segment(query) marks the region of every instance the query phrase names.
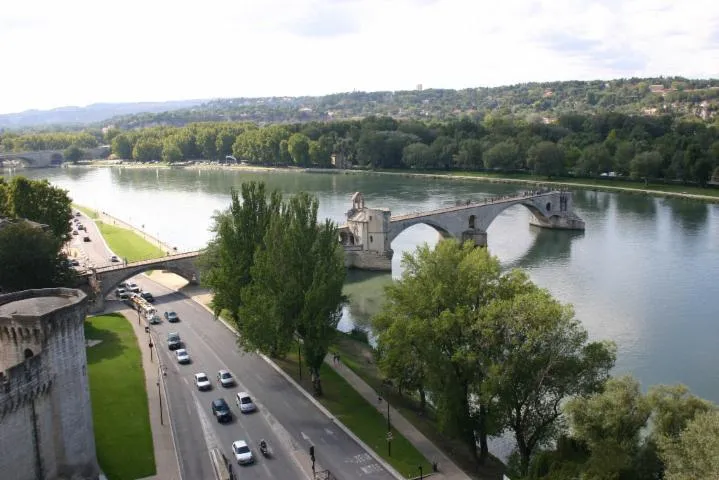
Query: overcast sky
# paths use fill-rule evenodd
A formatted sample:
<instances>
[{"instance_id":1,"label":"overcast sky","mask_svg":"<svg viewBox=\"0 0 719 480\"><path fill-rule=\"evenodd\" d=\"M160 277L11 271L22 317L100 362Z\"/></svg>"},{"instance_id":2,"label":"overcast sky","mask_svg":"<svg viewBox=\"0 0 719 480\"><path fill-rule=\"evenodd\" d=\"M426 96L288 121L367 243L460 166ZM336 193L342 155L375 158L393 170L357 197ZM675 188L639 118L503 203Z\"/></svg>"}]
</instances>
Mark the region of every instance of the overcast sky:
<instances>
[{"instance_id":1,"label":"overcast sky","mask_svg":"<svg viewBox=\"0 0 719 480\"><path fill-rule=\"evenodd\" d=\"M157 101L201 98L318 95L356 90L407 90L421 84L426 88L461 88L537 81L671 75L694 77L719 77L719 0L201 0L3 0L0 9L0 113L104 102Z\"/></svg>"}]
</instances>

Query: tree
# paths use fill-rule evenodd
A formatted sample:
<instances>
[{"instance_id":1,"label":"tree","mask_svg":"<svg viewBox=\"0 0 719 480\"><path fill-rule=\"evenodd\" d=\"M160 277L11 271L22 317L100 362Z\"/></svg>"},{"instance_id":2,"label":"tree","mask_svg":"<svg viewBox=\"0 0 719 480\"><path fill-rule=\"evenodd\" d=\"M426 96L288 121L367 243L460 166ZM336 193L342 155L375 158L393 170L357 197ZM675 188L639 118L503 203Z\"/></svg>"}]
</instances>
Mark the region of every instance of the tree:
<instances>
[{"instance_id":1,"label":"tree","mask_svg":"<svg viewBox=\"0 0 719 480\"><path fill-rule=\"evenodd\" d=\"M561 404L573 396L589 395L599 390L607 378L615 360L615 347L608 343L587 341L587 332L575 317L571 306L560 305L546 290L530 285L524 289L524 293L492 302L484 312L481 328L487 338L484 343L491 356L491 365L487 388L497 399L496 409L503 415L503 425L513 432L520 457L521 474L526 474L535 449L554 440L561 431Z\"/></svg>"},{"instance_id":2,"label":"tree","mask_svg":"<svg viewBox=\"0 0 719 480\"><path fill-rule=\"evenodd\" d=\"M484 249L477 249L469 242L461 244L455 240L443 240L433 249L426 245L418 248L413 255L405 254L402 261L404 272L401 280L386 288L386 308L372 319L378 342L378 350L381 354L380 365L385 367L384 373L400 383L405 380L396 374L404 369L411 370L418 386L430 390L436 408L440 427L446 432L457 435L475 457L477 440L480 444L479 462L484 461L488 455L487 436L493 432L488 409L484 402L476 403L485 373L481 355L483 350L477 348L474 326L479 312L500 292L501 275L499 262ZM400 356L394 348L409 352L406 356ZM404 367L396 364L404 361Z\"/></svg>"},{"instance_id":3,"label":"tree","mask_svg":"<svg viewBox=\"0 0 719 480\"><path fill-rule=\"evenodd\" d=\"M650 389L647 396L649 402L652 407L653 413L652 423L654 428L652 434L657 437L664 437L672 439L676 439L685 428L689 422L699 414L714 409L713 405L709 402L691 394L685 385L675 385L671 386L661 385Z\"/></svg>"},{"instance_id":4,"label":"tree","mask_svg":"<svg viewBox=\"0 0 719 480\"><path fill-rule=\"evenodd\" d=\"M546 141L542 141L531 147L528 152L528 167L532 169L535 173L548 176L548 177L562 175L564 166L564 155L562 151L554 142Z\"/></svg>"},{"instance_id":5,"label":"tree","mask_svg":"<svg viewBox=\"0 0 719 480\"><path fill-rule=\"evenodd\" d=\"M60 253L62 244L51 232L47 232L37 226L22 220L0 227L0 291L10 291L70 285L73 273L66 263L66 258Z\"/></svg>"},{"instance_id":6,"label":"tree","mask_svg":"<svg viewBox=\"0 0 719 480\"><path fill-rule=\"evenodd\" d=\"M519 148L516 142L512 140L506 140L496 144L484 152L483 159L485 168L489 169L512 170L516 168L519 161Z\"/></svg>"},{"instance_id":7,"label":"tree","mask_svg":"<svg viewBox=\"0 0 719 480\"><path fill-rule=\"evenodd\" d=\"M337 227L329 220L322 223L317 222L318 200L302 192L283 203L280 213L272 217L264 239L264 247L256 251L251 269L251 282L241 291L242 303L240 310L240 341L245 348L259 351L277 357L286 356L296 337L300 340L302 351L311 375L315 393L322 395L320 370L339 321L344 300L342 291L345 275L343 252L338 240Z\"/></svg>"},{"instance_id":8,"label":"tree","mask_svg":"<svg viewBox=\"0 0 719 480\"><path fill-rule=\"evenodd\" d=\"M212 160L216 159L218 157L217 152L217 133L214 129L206 128L198 130L196 137L196 142L201 158Z\"/></svg>"},{"instance_id":9,"label":"tree","mask_svg":"<svg viewBox=\"0 0 719 480\"><path fill-rule=\"evenodd\" d=\"M609 379L603 391L587 397L580 397L570 400L565 407L568 416L570 427L574 437L583 441L589 448L591 455L584 470L594 478L619 478L620 474L629 472L640 449L640 434L651 414L651 406L640 390L638 382L630 376Z\"/></svg>"},{"instance_id":10,"label":"tree","mask_svg":"<svg viewBox=\"0 0 719 480\"><path fill-rule=\"evenodd\" d=\"M214 237L207 247L200 260L203 283L210 287L214 294L213 307L217 313L225 310L229 313L235 325L239 326L239 309L242 304L241 292L252 280L251 269L254 262L255 251L263 247L264 238L271 219L278 214L281 201L279 191L268 194L264 183L249 182L242 184L239 192L234 189L231 193L231 204L227 211L215 215L213 229Z\"/></svg>"},{"instance_id":11,"label":"tree","mask_svg":"<svg viewBox=\"0 0 719 480\"><path fill-rule=\"evenodd\" d=\"M160 159L162 154L162 145L159 140L151 137L147 137L145 138L141 138L135 143L132 154L133 159L144 162Z\"/></svg>"},{"instance_id":12,"label":"tree","mask_svg":"<svg viewBox=\"0 0 719 480\"><path fill-rule=\"evenodd\" d=\"M647 184L649 178L653 178L658 176L662 163L662 156L657 152L644 152L635 156L630 163L630 173L633 178L643 178Z\"/></svg>"},{"instance_id":13,"label":"tree","mask_svg":"<svg viewBox=\"0 0 719 480\"><path fill-rule=\"evenodd\" d=\"M132 159L133 146L126 134L120 134L115 136L112 140L111 145L111 150L113 154L121 159Z\"/></svg>"},{"instance_id":14,"label":"tree","mask_svg":"<svg viewBox=\"0 0 719 480\"><path fill-rule=\"evenodd\" d=\"M455 160L455 163L458 168L464 168L474 170L483 167L482 156L482 145L480 141L475 139L467 139L459 142L459 150Z\"/></svg>"},{"instance_id":15,"label":"tree","mask_svg":"<svg viewBox=\"0 0 719 480\"><path fill-rule=\"evenodd\" d=\"M404 147L402 157L402 163L408 167L420 169L426 169L434 166L432 151L429 146L423 143L417 142Z\"/></svg>"},{"instance_id":16,"label":"tree","mask_svg":"<svg viewBox=\"0 0 719 480\"><path fill-rule=\"evenodd\" d=\"M162 151L162 161L169 163L180 162L183 158L183 154L180 148L171 138L167 138L163 146Z\"/></svg>"},{"instance_id":17,"label":"tree","mask_svg":"<svg viewBox=\"0 0 719 480\"><path fill-rule=\"evenodd\" d=\"M590 176L595 176L602 172L608 172L611 168L612 162L612 158L608 150L601 144L594 144L586 147L583 151L577 165L577 169L579 173Z\"/></svg>"},{"instance_id":18,"label":"tree","mask_svg":"<svg viewBox=\"0 0 719 480\"><path fill-rule=\"evenodd\" d=\"M70 223L72 218L71 201L67 194L67 191L53 186L46 180L30 180L24 177L19 176L13 178L0 192L4 192L5 198L4 202L0 199L0 205L4 203L6 215L10 217L26 219L43 224L48 225L52 234L60 244L70 239L71 228Z\"/></svg>"},{"instance_id":19,"label":"tree","mask_svg":"<svg viewBox=\"0 0 719 480\"><path fill-rule=\"evenodd\" d=\"M289 153L294 163L299 166L308 166L310 157L309 154L309 138L302 134L296 133L287 139Z\"/></svg>"},{"instance_id":20,"label":"tree","mask_svg":"<svg viewBox=\"0 0 719 480\"><path fill-rule=\"evenodd\" d=\"M699 414L690 422L676 441L665 443L662 447L662 452L661 456L665 464L665 480L687 480L719 478L719 410L713 410Z\"/></svg>"},{"instance_id":21,"label":"tree","mask_svg":"<svg viewBox=\"0 0 719 480\"><path fill-rule=\"evenodd\" d=\"M84 153L82 149L75 145L72 145L63 152L63 156L65 160L70 162L75 163L83 157Z\"/></svg>"}]
</instances>

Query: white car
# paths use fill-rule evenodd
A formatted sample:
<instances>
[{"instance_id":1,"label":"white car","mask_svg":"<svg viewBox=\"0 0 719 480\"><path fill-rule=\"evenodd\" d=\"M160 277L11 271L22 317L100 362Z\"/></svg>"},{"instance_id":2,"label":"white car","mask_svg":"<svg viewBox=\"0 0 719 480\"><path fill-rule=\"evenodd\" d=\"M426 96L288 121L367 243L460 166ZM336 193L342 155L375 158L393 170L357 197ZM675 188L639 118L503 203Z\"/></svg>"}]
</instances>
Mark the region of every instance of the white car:
<instances>
[{"instance_id":1,"label":"white car","mask_svg":"<svg viewBox=\"0 0 719 480\"><path fill-rule=\"evenodd\" d=\"M234 379L231 374L228 370L219 370L217 376L217 378L220 384L224 387L232 387L235 383Z\"/></svg>"},{"instance_id":2,"label":"white car","mask_svg":"<svg viewBox=\"0 0 719 480\"><path fill-rule=\"evenodd\" d=\"M127 282L126 288L131 292L136 293L140 293L141 291L140 287L135 283L129 282L128 284Z\"/></svg>"},{"instance_id":3,"label":"white car","mask_svg":"<svg viewBox=\"0 0 719 480\"><path fill-rule=\"evenodd\" d=\"M205 373L195 373L195 382L198 390L208 390L212 388L212 384L208 377Z\"/></svg>"},{"instance_id":4,"label":"white car","mask_svg":"<svg viewBox=\"0 0 719 480\"><path fill-rule=\"evenodd\" d=\"M247 444L244 440L239 440L232 443L232 450L237 462L240 464L246 464L253 463L254 459L251 451Z\"/></svg>"},{"instance_id":5,"label":"white car","mask_svg":"<svg viewBox=\"0 0 719 480\"><path fill-rule=\"evenodd\" d=\"M190 362L190 357L186 349L179 349L177 350L176 351L176 356L178 363L183 364L191 363Z\"/></svg>"},{"instance_id":6,"label":"white car","mask_svg":"<svg viewBox=\"0 0 719 480\"><path fill-rule=\"evenodd\" d=\"M242 414L243 413L249 413L255 411L256 407L251 398L247 392L241 392L236 395L236 402Z\"/></svg>"}]
</instances>

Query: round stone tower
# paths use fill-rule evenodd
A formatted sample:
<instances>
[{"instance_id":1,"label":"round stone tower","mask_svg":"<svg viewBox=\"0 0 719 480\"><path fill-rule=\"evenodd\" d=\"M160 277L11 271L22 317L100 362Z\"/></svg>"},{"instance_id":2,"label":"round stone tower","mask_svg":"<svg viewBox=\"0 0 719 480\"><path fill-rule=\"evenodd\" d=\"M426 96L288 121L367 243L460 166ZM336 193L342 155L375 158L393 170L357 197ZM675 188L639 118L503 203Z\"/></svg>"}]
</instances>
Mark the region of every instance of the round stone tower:
<instances>
[{"instance_id":1,"label":"round stone tower","mask_svg":"<svg viewBox=\"0 0 719 480\"><path fill-rule=\"evenodd\" d=\"M3 480L68 479L97 479L99 472L96 458L85 349L84 324L87 307L87 296L79 290L56 288L16 292L0 296L0 433L0 472Z\"/></svg>"}]
</instances>

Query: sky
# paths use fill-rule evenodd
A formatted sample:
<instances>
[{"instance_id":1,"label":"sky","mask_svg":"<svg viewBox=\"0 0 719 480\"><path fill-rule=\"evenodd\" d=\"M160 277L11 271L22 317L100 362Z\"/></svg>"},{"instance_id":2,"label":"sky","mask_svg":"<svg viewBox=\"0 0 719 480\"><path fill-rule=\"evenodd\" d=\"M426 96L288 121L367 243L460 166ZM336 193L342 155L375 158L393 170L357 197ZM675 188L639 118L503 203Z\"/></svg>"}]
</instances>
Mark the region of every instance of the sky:
<instances>
[{"instance_id":1,"label":"sky","mask_svg":"<svg viewBox=\"0 0 719 480\"><path fill-rule=\"evenodd\" d=\"M606 79L637 76L719 77L719 0L702 0L242 0L5 0L0 8L0 113L104 102L125 102L240 97L319 95L349 91L410 90L421 84L426 88L467 88L537 81Z\"/></svg>"}]
</instances>

